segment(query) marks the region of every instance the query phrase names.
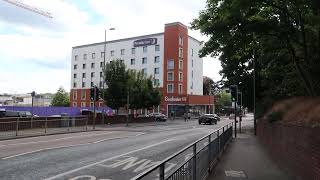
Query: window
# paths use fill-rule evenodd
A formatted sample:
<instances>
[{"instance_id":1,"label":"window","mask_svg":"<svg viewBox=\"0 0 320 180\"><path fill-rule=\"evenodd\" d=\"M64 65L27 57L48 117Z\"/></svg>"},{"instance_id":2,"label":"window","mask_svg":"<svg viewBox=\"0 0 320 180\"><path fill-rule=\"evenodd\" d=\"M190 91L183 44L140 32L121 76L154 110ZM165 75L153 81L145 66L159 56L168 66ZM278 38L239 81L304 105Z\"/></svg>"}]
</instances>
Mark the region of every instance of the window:
<instances>
[{"instance_id":1,"label":"window","mask_svg":"<svg viewBox=\"0 0 320 180\"><path fill-rule=\"evenodd\" d=\"M143 46L143 53L146 53L147 51L147 46Z\"/></svg>"},{"instance_id":2,"label":"window","mask_svg":"<svg viewBox=\"0 0 320 180\"><path fill-rule=\"evenodd\" d=\"M179 36L179 45L181 45L182 47L183 43L183 37L181 36Z\"/></svg>"},{"instance_id":3,"label":"window","mask_svg":"<svg viewBox=\"0 0 320 180\"><path fill-rule=\"evenodd\" d=\"M77 107L77 102L73 102L73 107Z\"/></svg>"},{"instance_id":4,"label":"window","mask_svg":"<svg viewBox=\"0 0 320 180\"><path fill-rule=\"evenodd\" d=\"M84 100L86 99L86 90L83 89L81 92L81 99Z\"/></svg>"},{"instance_id":5,"label":"window","mask_svg":"<svg viewBox=\"0 0 320 180\"><path fill-rule=\"evenodd\" d=\"M100 73L100 77L103 77L103 73L101 71Z\"/></svg>"},{"instance_id":6,"label":"window","mask_svg":"<svg viewBox=\"0 0 320 180\"><path fill-rule=\"evenodd\" d=\"M131 59L131 65L134 65L135 63L135 59Z\"/></svg>"},{"instance_id":7,"label":"window","mask_svg":"<svg viewBox=\"0 0 320 180\"><path fill-rule=\"evenodd\" d=\"M103 106L103 103L101 102L99 102L98 106L101 107Z\"/></svg>"},{"instance_id":8,"label":"window","mask_svg":"<svg viewBox=\"0 0 320 180\"><path fill-rule=\"evenodd\" d=\"M193 80L190 88L191 89L193 89Z\"/></svg>"},{"instance_id":9,"label":"window","mask_svg":"<svg viewBox=\"0 0 320 180\"><path fill-rule=\"evenodd\" d=\"M83 64L82 68L85 69L86 69L86 64Z\"/></svg>"},{"instance_id":10,"label":"window","mask_svg":"<svg viewBox=\"0 0 320 180\"><path fill-rule=\"evenodd\" d=\"M179 94L182 94L183 90L182 88L182 84L179 84Z\"/></svg>"},{"instance_id":11,"label":"window","mask_svg":"<svg viewBox=\"0 0 320 180\"><path fill-rule=\"evenodd\" d=\"M193 79L193 70L192 72L192 75L191 75Z\"/></svg>"},{"instance_id":12,"label":"window","mask_svg":"<svg viewBox=\"0 0 320 180\"><path fill-rule=\"evenodd\" d=\"M100 67L103 68L104 62L100 62Z\"/></svg>"},{"instance_id":13,"label":"window","mask_svg":"<svg viewBox=\"0 0 320 180\"><path fill-rule=\"evenodd\" d=\"M192 48L191 50L191 56L195 55L194 54L194 52Z\"/></svg>"},{"instance_id":14,"label":"window","mask_svg":"<svg viewBox=\"0 0 320 180\"><path fill-rule=\"evenodd\" d=\"M91 63L91 68L95 68L95 63Z\"/></svg>"},{"instance_id":15,"label":"window","mask_svg":"<svg viewBox=\"0 0 320 180\"><path fill-rule=\"evenodd\" d=\"M75 69L77 69L77 65L75 63L74 68Z\"/></svg>"},{"instance_id":16,"label":"window","mask_svg":"<svg viewBox=\"0 0 320 180\"><path fill-rule=\"evenodd\" d=\"M155 56L154 62L157 63L161 62L160 61L160 57L159 56Z\"/></svg>"},{"instance_id":17,"label":"window","mask_svg":"<svg viewBox=\"0 0 320 180\"><path fill-rule=\"evenodd\" d=\"M75 81L73 84L73 88L76 88L77 87L77 83Z\"/></svg>"},{"instance_id":18,"label":"window","mask_svg":"<svg viewBox=\"0 0 320 180\"><path fill-rule=\"evenodd\" d=\"M143 68L142 71L142 72L146 77L147 75L147 68Z\"/></svg>"},{"instance_id":19,"label":"window","mask_svg":"<svg viewBox=\"0 0 320 180\"><path fill-rule=\"evenodd\" d=\"M192 68L193 66L193 62L194 62L192 58Z\"/></svg>"},{"instance_id":20,"label":"window","mask_svg":"<svg viewBox=\"0 0 320 180\"><path fill-rule=\"evenodd\" d=\"M78 59L78 55L75 55L74 60L77 61Z\"/></svg>"},{"instance_id":21,"label":"window","mask_svg":"<svg viewBox=\"0 0 320 180\"><path fill-rule=\"evenodd\" d=\"M181 48L179 48L179 58L183 58L183 49Z\"/></svg>"},{"instance_id":22,"label":"window","mask_svg":"<svg viewBox=\"0 0 320 180\"><path fill-rule=\"evenodd\" d=\"M95 53L92 53L92 59L95 59Z\"/></svg>"},{"instance_id":23,"label":"window","mask_svg":"<svg viewBox=\"0 0 320 180\"><path fill-rule=\"evenodd\" d=\"M154 86L159 86L160 84L159 79L154 79Z\"/></svg>"},{"instance_id":24,"label":"window","mask_svg":"<svg viewBox=\"0 0 320 180\"><path fill-rule=\"evenodd\" d=\"M154 74L159 74L159 68L154 68Z\"/></svg>"},{"instance_id":25,"label":"window","mask_svg":"<svg viewBox=\"0 0 320 180\"><path fill-rule=\"evenodd\" d=\"M174 69L174 60L173 59L170 59L168 60L167 69Z\"/></svg>"},{"instance_id":26,"label":"window","mask_svg":"<svg viewBox=\"0 0 320 180\"><path fill-rule=\"evenodd\" d=\"M73 98L74 100L77 99L77 91L73 91Z\"/></svg>"},{"instance_id":27,"label":"window","mask_svg":"<svg viewBox=\"0 0 320 180\"><path fill-rule=\"evenodd\" d=\"M174 79L174 73L172 72L168 72L167 77L168 82L169 81L173 81Z\"/></svg>"},{"instance_id":28,"label":"window","mask_svg":"<svg viewBox=\"0 0 320 180\"><path fill-rule=\"evenodd\" d=\"M95 75L95 73L93 72L91 72L91 77L92 79Z\"/></svg>"},{"instance_id":29,"label":"window","mask_svg":"<svg viewBox=\"0 0 320 180\"><path fill-rule=\"evenodd\" d=\"M86 106L85 102L81 102L81 107L85 107Z\"/></svg>"},{"instance_id":30,"label":"window","mask_svg":"<svg viewBox=\"0 0 320 180\"><path fill-rule=\"evenodd\" d=\"M125 54L125 49L121 49L120 51L122 56L123 55Z\"/></svg>"},{"instance_id":31,"label":"window","mask_svg":"<svg viewBox=\"0 0 320 180\"><path fill-rule=\"evenodd\" d=\"M179 60L179 69L182 70L183 68L183 61L181 60Z\"/></svg>"},{"instance_id":32,"label":"window","mask_svg":"<svg viewBox=\"0 0 320 180\"><path fill-rule=\"evenodd\" d=\"M123 64L124 62L125 61L121 59L120 62L121 63Z\"/></svg>"},{"instance_id":33,"label":"window","mask_svg":"<svg viewBox=\"0 0 320 180\"><path fill-rule=\"evenodd\" d=\"M105 53L103 52L101 52L101 58L104 58Z\"/></svg>"},{"instance_id":34,"label":"window","mask_svg":"<svg viewBox=\"0 0 320 180\"><path fill-rule=\"evenodd\" d=\"M74 79L77 78L77 74L75 72L73 75Z\"/></svg>"},{"instance_id":35,"label":"window","mask_svg":"<svg viewBox=\"0 0 320 180\"><path fill-rule=\"evenodd\" d=\"M179 81L182 81L183 80L183 76L182 72L179 72Z\"/></svg>"},{"instance_id":36,"label":"window","mask_svg":"<svg viewBox=\"0 0 320 180\"><path fill-rule=\"evenodd\" d=\"M86 73L82 73L82 78L86 78Z\"/></svg>"},{"instance_id":37,"label":"window","mask_svg":"<svg viewBox=\"0 0 320 180\"><path fill-rule=\"evenodd\" d=\"M160 51L160 45L155 45L155 51Z\"/></svg>"},{"instance_id":38,"label":"window","mask_svg":"<svg viewBox=\"0 0 320 180\"><path fill-rule=\"evenodd\" d=\"M167 93L173 93L174 85L172 84L168 84L167 87Z\"/></svg>"},{"instance_id":39,"label":"window","mask_svg":"<svg viewBox=\"0 0 320 180\"><path fill-rule=\"evenodd\" d=\"M146 64L147 62L147 58L145 57L143 58L142 59L142 64Z\"/></svg>"},{"instance_id":40,"label":"window","mask_svg":"<svg viewBox=\"0 0 320 180\"><path fill-rule=\"evenodd\" d=\"M82 82L82 87L85 87L86 85L86 83L84 82Z\"/></svg>"},{"instance_id":41,"label":"window","mask_svg":"<svg viewBox=\"0 0 320 180\"><path fill-rule=\"evenodd\" d=\"M135 54L135 48L131 48L131 54Z\"/></svg>"},{"instance_id":42,"label":"window","mask_svg":"<svg viewBox=\"0 0 320 180\"><path fill-rule=\"evenodd\" d=\"M83 57L84 60L88 59L87 58L87 54L84 54Z\"/></svg>"},{"instance_id":43,"label":"window","mask_svg":"<svg viewBox=\"0 0 320 180\"><path fill-rule=\"evenodd\" d=\"M114 50L111 50L110 53L111 56L114 56Z\"/></svg>"},{"instance_id":44,"label":"window","mask_svg":"<svg viewBox=\"0 0 320 180\"><path fill-rule=\"evenodd\" d=\"M94 105L94 103L92 102L90 102L90 107L93 107Z\"/></svg>"},{"instance_id":45,"label":"window","mask_svg":"<svg viewBox=\"0 0 320 180\"><path fill-rule=\"evenodd\" d=\"M94 87L94 83L92 81L90 85L92 86L90 87Z\"/></svg>"},{"instance_id":46,"label":"window","mask_svg":"<svg viewBox=\"0 0 320 180\"><path fill-rule=\"evenodd\" d=\"M103 85L101 81L99 82L99 86L101 89Z\"/></svg>"}]
</instances>

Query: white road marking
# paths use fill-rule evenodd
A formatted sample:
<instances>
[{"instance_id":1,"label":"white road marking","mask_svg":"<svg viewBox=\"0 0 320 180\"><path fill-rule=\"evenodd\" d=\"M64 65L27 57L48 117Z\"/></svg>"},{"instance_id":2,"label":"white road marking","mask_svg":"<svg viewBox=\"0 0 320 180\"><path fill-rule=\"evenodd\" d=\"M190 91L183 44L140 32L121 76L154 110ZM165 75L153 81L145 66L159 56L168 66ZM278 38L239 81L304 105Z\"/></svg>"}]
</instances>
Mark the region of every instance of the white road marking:
<instances>
[{"instance_id":1,"label":"white road marking","mask_svg":"<svg viewBox=\"0 0 320 180\"><path fill-rule=\"evenodd\" d=\"M89 168L96 165L103 163L107 161L109 161L120 157L123 156L136 152L150 148L161 144L175 140L177 138L172 138L158 143L152 144L148 146L146 146L142 148L130 151L126 153L122 154L112 157L96 162L88 165L84 166L68 171L65 172L48 178L44 179L45 180L51 180L73 173L83 169Z\"/></svg>"},{"instance_id":2,"label":"white road marking","mask_svg":"<svg viewBox=\"0 0 320 180\"><path fill-rule=\"evenodd\" d=\"M49 140L36 141L30 142L17 143L11 144L0 145L0 147L13 146L18 145L33 144L42 143L49 142L53 142L61 140L76 138L83 137L90 137L104 135L114 133L112 132L108 132L106 133L96 134L88 135L84 135L74 136L61 138Z\"/></svg>"}]
</instances>

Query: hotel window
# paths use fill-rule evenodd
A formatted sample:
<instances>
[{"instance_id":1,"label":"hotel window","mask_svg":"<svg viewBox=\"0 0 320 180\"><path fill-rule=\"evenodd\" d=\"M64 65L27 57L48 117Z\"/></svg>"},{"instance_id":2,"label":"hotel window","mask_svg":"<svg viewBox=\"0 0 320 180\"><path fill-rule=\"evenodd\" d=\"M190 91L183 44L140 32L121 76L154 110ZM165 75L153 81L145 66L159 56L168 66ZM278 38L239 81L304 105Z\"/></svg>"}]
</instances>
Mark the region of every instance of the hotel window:
<instances>
[{"instance_id":1,"label":"hotel window","mask_svg":"<svg viewBox=\"0 0 320 180\"><path fill-rule=\"evenodd\" d=\"M160 45L155 45L155 51L160 51Z\"/></svg>"},{"instance_id":2,"label":"hotel window","mask_svg":"<svg viewBox=\"0 0 320 180\"><path fill-rule=\"evenodd\" d=\"M131 61L131 65L134 65L135 63L135 59L134 58L129 61Z\"/></svg>"},{"instance_id":3,"label":"hotel window","mask_svg":"<svg viewBox=\"0 0 320 180\"><path fill-rule=\"evenodd\" d=\"M77 107L77 102L73 102L73 107Z\"/></svg>"},{"instance_id":4,"label":"hotel window","mask_svg":"<svg viewBox=\"0 0 320 180\"><path fill-rule=\"evenodd\" d=\"M95 75L95 73L93 72L91 72L91 77L92 79Z\"/></svg>"},{"instance_id":5,"label":"hotel window","mask_svg":"<svg viewBox=\"0 0 320 180\"><path fill-rule=\"evenodd\" d=\"M110 53L111 56L114 56L114 50L111 50Z\"/></svg>"},{"instance_id":6,"label":"hotel window","mask_svg":"<svg viewBox=\"0 0 320 180\"><path fill-rule=\"evenodd\" d=\"M84 60L88 59L87 58L87 54L84 54L83 57Z\"/></svg>"},{"instance_id":7,"label":"hotel window","mask_svg":"<svg viewBox=\"0 0 320 180\"><path fill-rule=\"evenodd\" d=\"M99 102L98 106L101 107L103 106L103 103L101 102Z\"/></svg>"},{"instance_id":8,"label":"hotel window","mask_svg":"<svg viewBox=\"0 0 320 180\"><path fill-rule=\"evenodd\" d=\"M193 62L194 62L192 58L192 68L193 66Z\"/></svg>"},{"instance_id":9,"label":"hotel window","mask_svg":"<svg viewBox=\"0 0 320 180\"><path fill-rule=\"evenodd\" d=\"M142 64L146 64L147 62L147 58L145 57L143 58L142 59Z\"/></svg>"},{"instance_id":10,"label":"hotel window","mask_svg":"<svg viewBox=\"0 0 320 180\"><path fill-rule=\"evenodd\" d=\"M73 88L76 88L77 84L75 81L73 84Z\"/></svg>"},{"instance_id":11,"label":"hotel window","mask_svg":"<svg viewBox=\"0 0 320 180\"><path fill-rule=\"evenodd\" d=\"M83 89L81 92L81 99L84 100L86 99L86 90Z\"/></svg>"},{"instance_id":12,"label":"hotel window","mask_svg":"<svg viewBox=\"0 0 320 180\"><path fill-rule=\"evenodd\" d=\"M121 49L120 51L122 56L123 55L125 54L125 49Z\"/></svg>"},{"instance_id":13,"label":"hotel window","mask_svg":"<svg viewBox=\"0 0 320 180\"><path fill-rule=\"evenodd\" d=\"M183 43L183 37L181 36L179 36L179 45L181 45L182 47Z\"/></svg>"},{"instance_id":14,"label":"hotel window","mask_svg":"<svg viewBox=\"0 0 320 180\"><path fill-rule=\"evenodd\" d=\"M104 58L104 54L106 53L102 52L101 53L101 58Z\"/></svg>"},{"instance_id":15,"label":"hotel window","mask_svg":"<svg viewBox=\"0 0 320 180\"><path fill-rule=\"evenodd\" d=\"M182 88L182 84L179 84L179 94L182 94L183 90Z\"/></svg>"},{"instance_id":16,"label":"hotel window","mask_svg":"<svg viewBox=\"0 0 320 180\"><path fill-rule=\"evenodd\" d=\"M81 107L85 107L86 106L85 102L81 102Z\"/></svg>"},{"instance_id":17,"label":"hotel window","mask_svg":"<svg viewBox=\"0 0 320 180\"><path fill-rule=\"evenodd\" d=\"M146 77L147 75L147 68L143 68L142 71L142 72Z\"/></svg>"},{"instance_id":18,"label":"hotel window","mask_svg":"<svg viewBox=\"0 0 320 180\"><path fill-rule=\"evenodd\" d=\"M154 68L154 74L159 74L159 68Z\"/></svg>"},{"instance_id":19,"label":"hotel window","mask_svg":"<svg viewBox=\"0 0 320 180\"><path fill-rule=\"evenodd\" d=\"M168 60L167 69L174 69L174 60L173 59L170 59Z\"/></svg>"},{"instance_id":20,"label":"hotel window","mask_svg":"<svg viewBox=\"0 0 320 180\"><path fill-rule=\"evenodd\" d=\"M101 71L100 73L100 77L103 77L103 73Z\"/></svg>"},{"instance_id":21,"label":"hotel window","mask_svg":"<svg viewBox=\"0 0 320 180\"><path fill-rule=\"evenodd\" d=\"M77 99L77 91L73 91L73 98L74 100Z\"/></svg>"},{"instance_id":22,"label":"hotel window","mask_svg":"<svg viewBox=\"0 0 320 180\"><path fill-rule=\"evenodd\" d=\"M92 102L90 102L90 107L93 107L94 105L94 103Z\"/></svg>"},{"instance_id":23,"label":"hotel window","mask_svg":"<svg viewBox=\"0 0 320 180\"><path fill-rule=\"evenodd\" d=\"M76 56L74 58L76 62L78 59L78 55L74 55Z\"/></svg>"},{"instance_id":24,"label":"hotel window","mask_svg":"<svg viewBox=\"0 0 320 180\"><path fill-rule=\"evenodd\" d=\"M95 63L91 63L91 68L95 68Z\"/></svg>"},{"instance_id":25,"label":"hotel window","mask_svg":"<svg viewBox=\"0 0 320 180\"><path fill-rule=\"evenodd\" d=\"M174 85L172 84L168 84L167 87L167 93L173 93Z\"/></svg>"},{"instance_id":26,"label":"hotel window","mask_svg":"<svg viewBox=\"0 0 320 180\"><path fill-rule=\"evenodd\" d=\"M191 75L193 79L193 70L192 72L192 75Z\"/></svg>"},{"instance_id":27,"label":"hotel window","mask_svg":"<svg viewBox=\"0 0 320 180\"><path fill-rule=\"evenodd\" d=\"M92 81L90 85L92 86L90 87L94 87L94 83Z\"/></svg>"},{"instance_id":28,"label":"hotel window","mask_svg":"<svg viewBox=\"0 0 320 180\"><path fill-rule=\"evenodd\" d=\"M100 62L100 67L103 68L103 66L104 62Z\"/></svg>"},{"instance_id":29,"label":"hotel window","mask_svg":"<svg viewBox=\"0 0 320 180\"><path fill-rule=\"evenodd\" d=\"M183 49L181 48L179 48L179 58L183 58Z\"/></svg>"},{"instance_id":30,"label":"hotel window","mask_svg":"<svg viewBox=\"0 0 320 180\"><path fill-rule=\"evenodd\" d=\"M131 54L135 54L135 48L131 48Z\"/></svg>"},{"instance_id":31,"label":"hotel window","mask_svg":"<svg viewBox=\"0 0 320 180\"><path fill-rule=\"evenodd\" d=\"M82 78L86 78L86 73L82 73Z\"/></svg>"},{"instance_id":32,"label":"hotel window","mask_svg":"<svg viewBox=\"0 0 320 180\"><path fill-rule=\"evenodd\" d=\"M159 56L155 56L154 62L157 63L161 62L160 61L160 57Z\"/></svg>"},{"instance_id":33,"label":"hotel window","mask_svg":"<svg viewBox=\"0 0 320 180\"><path fill-rule=\"evenodd\" d=\"M103 85L101 81L99 82L99 86L101 89Z\"/></svg>"},{"instance_id":34,"label":"hotel window","mask_svg":"<svg viewBox=\"0 0 320 180\"><path fill-rule=\"evenodd\" d=\"M143 46L143 53L146 53L147 51L147 46Z\"/></svg>"},{"instance_id":35,"label":"hotel window","mask_svg":"<svg viewBox=\"0 0 320 180\"><path fill-rule=\"evenodd\" d=\"M77 74L75 72L73 76L75 80L76 77L77 79Z\"/></svg>"},{"instance_id":36,"label":"hotel window","mask_svg":"<svg viewBox=\"0 0 320 180\"><path fill-rule=\"evenodd\" d=\"M173 81L174 79L174 73L172 72L168 72L167 75L167 80L169 81Z\"/></svg>"},{"instance_id":37,"label":"hotel window","mask_svg":"<svg viewBox=\"0 0 320 180\"><path fill-rule=\"evenodd\" d=\"M95 59L95 53L92 53L92 59Z\"/></svg>"},{"instance_id":38,"label":"hotel window","mask_svg":"<svg viewBox=\"0 0 320 180\"><path fill-rule=\"evenodd\" d=\"M193 89L193 80L190 88L191 89Z\"/></svg>"},{"instance_id":39,"label":"hotel window","mask_svg":"<svg viewBox=\"0 0 320 180\"><path fill-rule=\"evenodd\" d=\"M154 79L154 86L159 86L160 84L159 79Z\"/></svg>"},{"instance_id":40,"label":"hotel window","mask_svg":"<svg viewBox=\"0 0 320 180\"><path fill-rule=\"evenodd\" d=\"M82 68L85 69L86 69L86 64L83 64Z\"/></svg>"},{"instance_id":41,"label":"hotel window","mask_svg":"<svg viewBox=\"0 0 320 180\"><path fill-rule=\"evenodd\" d=\"M179 72L179 81L182 81L183 80L183 76L182 72Z\"/></svg>"},{"instance_id":42,"label":"hotel window","mask_svg":"<svg viewBox=\"0 0 320 180\"><path fill-rule=\"evenodd\" d=\"M194 52L192 48L191 50L191 56L195 55L194 54Z\"/></svg>"},{"instance_id":43,"label":"hotel window","mask_svg":"<svg viewBox=\"0 0 320 180\"><path fill-rule=\"evenodd\" d=\"M86 85L86 83L84 82L82 82L82 87L85 87Z\"/></svg>"},{"instance_id":44,"label":"hotel window","mask_svg":"<svg viewBox=\"0 0 320 180\"><path fill-rule=\"evenodd\" d=\"M75 63L74 68L75 69L77 69L77 65Z\"/></svg>"},{"instance_id":45,"label":"hotel window","mask_svg":"<svg viewBox=\"0 0 320 180\"><path fill-rule=\"evenodd\" d=\"M179 60L179 69L182 70L183 68L183 61L181 60Z\"/></svg>"}]
</instances>

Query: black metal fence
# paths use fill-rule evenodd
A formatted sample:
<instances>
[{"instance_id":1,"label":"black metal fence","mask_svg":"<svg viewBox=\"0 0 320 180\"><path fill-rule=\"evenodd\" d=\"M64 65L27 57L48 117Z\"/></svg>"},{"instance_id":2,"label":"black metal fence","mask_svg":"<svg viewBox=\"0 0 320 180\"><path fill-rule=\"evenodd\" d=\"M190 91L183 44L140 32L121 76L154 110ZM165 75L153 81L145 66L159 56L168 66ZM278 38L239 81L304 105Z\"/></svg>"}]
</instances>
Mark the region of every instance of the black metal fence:
<instances>
[{"instance_id":1,"label":"black metal fence","mask_svg":"<svg viewBox=\"0 0 320 180\"><path fill-rule=\"evenodd\" d=\"M233 124L231 123L213 132L206 136L201 138L164 160L156 166L151 168L146 171L141 173L132 179L133 180L147 179L174 180L200 180L205 179L215 163L216 163L220 153L221 153L232 138L233 130ZM175 162L180 161L184 157L182 163L178 163L178 165L175 169L167 170L170 162L175 161Z\"/></svg>"}]
</instances>

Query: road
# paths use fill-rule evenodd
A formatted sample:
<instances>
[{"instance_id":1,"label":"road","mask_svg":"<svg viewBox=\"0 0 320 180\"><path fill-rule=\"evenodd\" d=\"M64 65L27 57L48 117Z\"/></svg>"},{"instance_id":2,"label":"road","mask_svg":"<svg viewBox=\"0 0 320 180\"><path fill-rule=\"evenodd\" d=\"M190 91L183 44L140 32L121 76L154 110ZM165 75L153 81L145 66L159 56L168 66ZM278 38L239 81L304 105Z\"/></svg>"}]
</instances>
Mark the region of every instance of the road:
<instances>
[{"instance_id":1,"label":"road","mask_svg":"<svg viewBox=\"0 0 320 180\"><path fill-rule=\"evenodd\" d=\"M100 131L77 133L54 135L12 140L0 141L0 179L45 179L50 180L55 179L86 180L93 179L105 180L110 179L115 180L129 179L149 168L196 140L231 122L231 120L223 119L216 125L199 125L196 120L186 122L179 120L164 122L131 125L127 127L120 125L102 128ZM172 170L188 156L189 151L166 165L166 171Z\"/></svg>"}]
</instances>

